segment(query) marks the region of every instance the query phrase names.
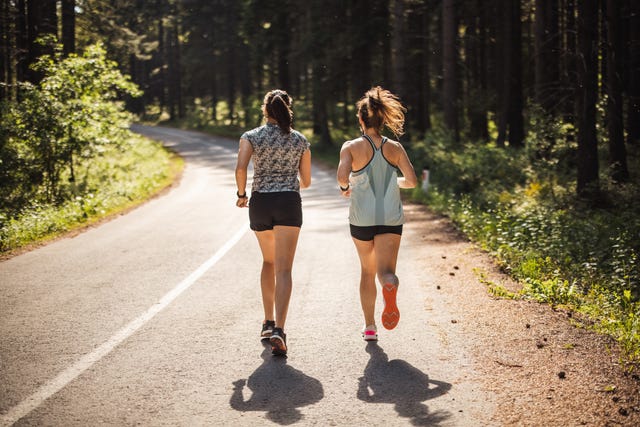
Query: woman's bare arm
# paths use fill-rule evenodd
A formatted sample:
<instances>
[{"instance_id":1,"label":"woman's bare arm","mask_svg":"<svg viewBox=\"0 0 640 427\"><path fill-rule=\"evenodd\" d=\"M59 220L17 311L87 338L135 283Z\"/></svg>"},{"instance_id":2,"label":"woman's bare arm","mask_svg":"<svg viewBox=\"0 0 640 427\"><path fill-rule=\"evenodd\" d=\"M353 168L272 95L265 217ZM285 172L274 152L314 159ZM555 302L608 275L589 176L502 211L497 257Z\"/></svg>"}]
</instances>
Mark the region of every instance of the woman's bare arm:
<instances>
[{"instance_id":1,"label":"woman's bare arm","mask_svg":"<svg viewBox=\"0 0 640 427\"><path fill-rule=\"evenodd\" d=\"M300 188L308 188L311 183L311 152L308 148L303 154L300 161L299 171L300 181Z\"/></svg>"},{"instance_id":2,"label":"woman's bare arm","mask_svg":"<svg viewBox=\"0 0 640 427\"><path fill-rule=\"evenodd\" d=\"M235 170L235 177L237 186L237 190L239 194L246 194L247 175L247 171L250 160L253 153L253 149L250 142L245 139L240 139L239 146L236 169ZM246 206L246 203L242 204ZM248 199L244 199L245 201Z\"/></svg>"},{"instance_id":3,"label":"woman's bare arm","mask_svg":"<svg viewBox=\"0 0 640 427\"><path fill-rule=\"evenodd\" d=\"M352 170L352 162L353 158L348 146L349 142L345 142L342 147L340 153L340 159L337 171L337 181L339 186L346 189L349 185L349 176ZM350 194L351 189L350 188L346 191L342 193L348 197Z\"/></svg>"},{"instance_id":4,"label":"woman's bare arm","mask_svg":"<svg viewBox=\"0 0 640 427\"><path fill-rule=\"evenodd\" d=\"M403 146L399 143L395 144L397 151L397 165L401 172L403 176L398 178L398 186L401 188L414 188L417 184L417 177L415 173L415 170Z\"/></svg>"}]
</instances>

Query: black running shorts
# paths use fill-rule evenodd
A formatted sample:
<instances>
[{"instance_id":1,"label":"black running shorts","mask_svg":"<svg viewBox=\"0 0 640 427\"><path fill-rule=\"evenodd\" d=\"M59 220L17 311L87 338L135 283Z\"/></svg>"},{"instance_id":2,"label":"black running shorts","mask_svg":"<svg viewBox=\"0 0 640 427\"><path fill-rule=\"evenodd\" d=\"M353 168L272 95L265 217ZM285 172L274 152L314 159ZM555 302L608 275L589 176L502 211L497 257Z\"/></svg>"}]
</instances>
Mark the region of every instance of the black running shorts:
<instances>
[{"instance_id":1,"label":"black running shorts","mask_svg":"<svg viewBox=\"0 0 640 427\"><path fill-rule=\"evenodd\" d=\"M249 210L250 228L255 231L259 231L272 230L274 226L290 226L301 227L303 216L302 218L301 198L299 193L295 191L285 191L281 192L252 192L249 204Z\"/></svg>"},{"instance_id":2,"label":"black running shorts","mask_svg":"<svg viewBox=\"0 0 640 427\"><path fill-rule=\"evenodd\" d=\"M354 239L365 241L369 241L373 240L376 235L389 233L392 234L402 235L402 231L403 225L391 226L380 225L372 226L357 226L350 224L350 229L351 235Z\"/></svg>"}]
</instances>

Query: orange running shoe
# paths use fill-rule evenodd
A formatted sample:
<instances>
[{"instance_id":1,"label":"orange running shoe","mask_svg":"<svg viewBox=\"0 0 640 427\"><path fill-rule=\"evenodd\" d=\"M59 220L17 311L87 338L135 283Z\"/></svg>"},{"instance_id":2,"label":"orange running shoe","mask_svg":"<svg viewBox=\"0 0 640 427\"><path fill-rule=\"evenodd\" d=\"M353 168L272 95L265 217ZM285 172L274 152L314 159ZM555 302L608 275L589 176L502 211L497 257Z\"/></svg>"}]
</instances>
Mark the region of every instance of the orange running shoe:
<instances>
[{"instance_id":1,"label":"orange running shoe","mask_svg":"<svg viewBox=\"0 0 640 427\"><path fill-rule=\"evenodd\" d=\"M382 315L382 324L385 328L390 330L396 327L400 318L400 314L396 302L396 295L398 287L390 283L382 285L382 292L384 303L384 307Z\"/></svg>"}]
</instances>

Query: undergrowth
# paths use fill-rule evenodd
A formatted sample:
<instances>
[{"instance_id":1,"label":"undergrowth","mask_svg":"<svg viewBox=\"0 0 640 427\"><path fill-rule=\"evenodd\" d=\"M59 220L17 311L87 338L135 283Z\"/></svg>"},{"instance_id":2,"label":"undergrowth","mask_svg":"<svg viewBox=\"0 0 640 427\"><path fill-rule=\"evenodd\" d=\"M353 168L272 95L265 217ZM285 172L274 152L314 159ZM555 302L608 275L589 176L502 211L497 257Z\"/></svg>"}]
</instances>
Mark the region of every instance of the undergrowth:
<instances>
[{"instance_id":1,"label":"undergrowth","mask_svg":"<svg viewBox=\"0 0 640 427\"><path fill-rule=\"evenodd\" d=\"M0 212L0 253L7 253L24 246L47 240L60 234L98 221L110 215L127 209L139 204L172 183L176 175L181 171L183 164L182 159L165 150L161 145L148 139L132 134L130 138L120 146L110 146L98 157L77 164L77 171L81 171L80 185L69 182L67 191L77 194L73 199L60 204L35 203L23 209L22 213L11 217Z\"/></svg>"},{"instance_id":2,"label":"undergrowth","mask_svg":"<svg viewBox=\"0 0 640 427\"><path fill-rule=\"evenodd\" d=\"M515 294L495 286L489 288L498 297L526 298L571 310L584 320L583 325L616 338L624 355L624 362L631 368L640 361L640 187L636 182L623 185L609 182L604 171L601 180L601 191L607 195L606 203L595 208L574 196L575 182L569 171L574 147L566 135L571 131L560 124L540 120L532 123L525 149L516 149L480 143L456 144L444 132L436 130L428 134L424 141L410 147L410 156L430 169L430 185L426 196L419 187L412 192L413 200L428 204L435 211L448 215L463 232L495 257L503 269L522 284L521 291ZM629 164L639 164L637 153L630 153ZM548 144L549 138L554 138L554 144Z\"/></svg>"}]
</instances>

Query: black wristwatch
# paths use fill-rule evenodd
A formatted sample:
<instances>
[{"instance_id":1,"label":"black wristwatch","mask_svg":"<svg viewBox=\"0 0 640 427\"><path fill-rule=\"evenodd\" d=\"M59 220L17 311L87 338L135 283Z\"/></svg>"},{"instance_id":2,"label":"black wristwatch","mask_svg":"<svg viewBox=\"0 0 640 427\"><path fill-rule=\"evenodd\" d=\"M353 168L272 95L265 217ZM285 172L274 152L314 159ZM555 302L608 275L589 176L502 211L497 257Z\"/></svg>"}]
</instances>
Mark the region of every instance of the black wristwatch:
<instances>
[{"instance_id":1,"label":"black wristwatch","mask_svg":"<svg viewBox=\"0 0 640 427\"><path fill-rule=\"evenodd\" d=\"M247 198L246 192L243 194L241 195L237 190L237 194L236 192L238 198L242 199Z\"/></svg>"},{"instance_id":2,"label":"black wristwatch","mask_svg":"<svg viewBox=\"0 0 640 427\"><path fill-rule=\"evenodd\" d=\"M339 186L339 189L343 192L347 191L349 188L349 182L346 187Z\"/></svg>"}]
</instances>

